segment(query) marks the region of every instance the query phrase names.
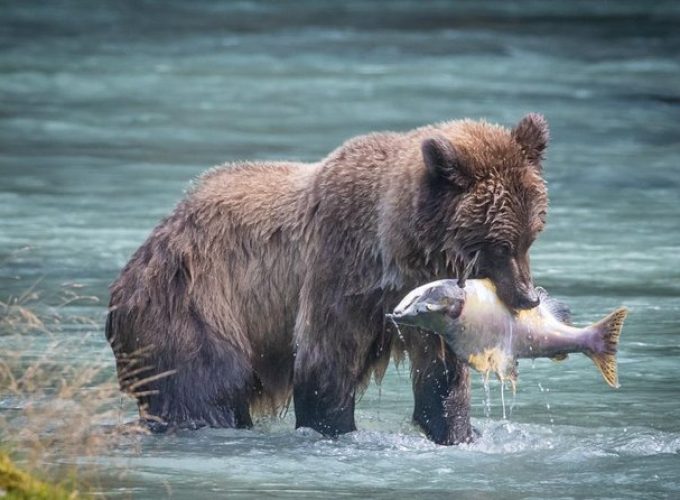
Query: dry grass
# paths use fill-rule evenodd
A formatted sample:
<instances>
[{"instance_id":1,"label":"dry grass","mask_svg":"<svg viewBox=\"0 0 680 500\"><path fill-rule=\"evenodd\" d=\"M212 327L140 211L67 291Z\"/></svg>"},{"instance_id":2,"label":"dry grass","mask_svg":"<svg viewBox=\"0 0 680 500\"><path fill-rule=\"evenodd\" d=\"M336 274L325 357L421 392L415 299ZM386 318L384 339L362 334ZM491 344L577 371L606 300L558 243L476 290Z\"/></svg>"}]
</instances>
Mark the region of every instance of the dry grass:
<instances>
[{"instance_id":1,"label":"dry grass","mask_svg":"<svg viewBox=\"0 0 680 500\"><path fill-rule=\"evenodd\" d=\"M0 334L27 333L34 331L42 332L46 332L45 325L42 319L37 316L30 307L31 303L35 303L39 299L39 295L32 289L38 284L36 283L20 296L16 297L11 296L5 301L0 300Z\"/></svg>"},{"instance_id":2,"label":"dry grass","mask_svg":"<svg viewBox=\"0 0 680 500\"><path fill-rule=\"evenodd\" d=\"M98 474L95 457L113 453L117 446L139 445L139 435L148 432L136 423L127 423L134 411L136 404L131 396L145 382L138 379L149 369L143 364L144 353L131 357L123 371L130 381L125 394L121 392L113 368L113 356L108 346L93 353L92 336L103 336L101 324L103 314L101 308L84 316L68 315L69 307L96 303L96 297L77 294L78 285L70 284L60 289L55 305L47 306L42 299L36 282L20 295L0 301L0 440L20 466L30 472L38 472L39 478L59 481L65 476L96 478ZM111 466L107 465L106 476L112 476ZM125 474L125 466L116 472ZM86 355L86 361L77 358Z\"/></svg>"},{"instance_id":3,"label":"dry grass","mask_svg":"<svg viewBox=\"0 0 680 500\"><path fill-rule=\"evenodd\" d=\"M115 380L105 373L100 362L94 361L84 365L74 366L54 361L54 355L63 344L51 342L43 355L27 363L18 352L3 353L0 359L0 385L3 399L11 401L13 408L7 415L0 417L0 433L5 443L18 452L31 468L44 469L46 464L75 463L106 452L118 443L121 436L145 431L133 424L129 425L124 422L126 404Z\"/></svg>"},{"instance_id":4,"label":"dry grass","mask_svg":"<svg viewBox=\"0 0 680 500\"><path fill-rule=\"evenodd\" d=\"M56 299L56 305L46 306L41 294L37 289L42 280L37 280L25 291L21 295L15 296L10 295L6 300L0 300L0 335L24 334L33 333L53 334L61 330L61 325L65 319L71 324L88 324L94 327L98 323L95 319L85 316L70 315L65 318L63 312L67 306L75 304L95 304L99 302L96 296L82 295L76 291L83 286L76 283L64 284L52 300Z\"/></svg>"}]
</instances>

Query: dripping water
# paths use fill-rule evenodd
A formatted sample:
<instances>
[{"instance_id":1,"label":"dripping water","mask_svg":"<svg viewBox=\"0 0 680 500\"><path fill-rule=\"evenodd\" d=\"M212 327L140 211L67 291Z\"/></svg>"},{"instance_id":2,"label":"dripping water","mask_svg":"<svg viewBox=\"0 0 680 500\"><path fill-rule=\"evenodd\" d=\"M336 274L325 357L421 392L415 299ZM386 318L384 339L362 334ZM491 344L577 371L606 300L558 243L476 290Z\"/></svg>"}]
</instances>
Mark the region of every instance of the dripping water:
<instances>
[{"instance_id":1,"label":"dripping water","mask_svg":"<svg viewBox=\"0 0 680 500\"><path fill-rule=\"evenodd\" d=\"M538 385L540 392L543 394L546 408L548 410L548 414L551 426L552 425L554 424L554 420L552 415L551 408L548 397L549 389L550 388L544 388L540 382L539 381Z\"/></svg>"},{"instance_id":2,"label":"dripping water","mask_svg":"<svg viewBox=\"0 0 680 500\"><path fill-rule=\"evenodd\" d=\"M400 340L404 341L404 337L400 329L398 323L393 319L395 318L390 317L389 319L393 324L397 331L398 337L399 335Z\"/></svg>"},{"instance_id":3,"label":"dripping water","mask_svg":"<svg viewBox=\"0 0 680 500\"><path fill-rule=\"evenodd\" d=\"M509 413L509 417L511 418L512 416L516 401L516 389L515 382L512 382L512 396L510 404Z\"/></svg>"},{"instance_id":4,"label":"dripping water","mask_svg":"<svg viewBox=\"0 0 680 500\"><path fill-rule=\"evenodd\" d=\"M486 374L482 374L482 381L485 395L484 400L484 414L485 418L490 418L491 414L491 399L489 383L489 377L487 372Z\"/></svg>"},{"instance_id":5,"label":"dripping water","mask_svg":"<svg viewBox=\"0 0 680 500\"><path fill-rule=\"evenodd\" d=\"M448 387L449 379L449 373L448 368L446 362L446 347L445 343L444 338L440 336L441 348L440 354L439 358L440 358L446 379L447 385Z\"/></svg>"}]
</instances>

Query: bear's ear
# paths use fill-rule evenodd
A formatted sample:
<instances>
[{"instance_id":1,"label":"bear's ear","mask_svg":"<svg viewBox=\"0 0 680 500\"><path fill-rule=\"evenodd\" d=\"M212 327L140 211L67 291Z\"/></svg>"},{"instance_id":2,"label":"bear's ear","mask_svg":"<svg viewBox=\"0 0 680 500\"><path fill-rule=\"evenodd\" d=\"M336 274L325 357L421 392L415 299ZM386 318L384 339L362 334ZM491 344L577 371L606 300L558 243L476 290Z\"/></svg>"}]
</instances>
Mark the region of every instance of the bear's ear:
<instances>
[{"instance_id":1,"label":"bear's ear","mask_svg":"<svg viewBox=\"0 0 680 500\"><path fill-rule=\"evenodd\" d=\"M549 141L549 129L547 121L542 115L535 113L530 113L521 119L517 125L512 129L512 135L515 140L522 148L528 160L537 165L542 160Z\"/></svg>"},{"instance_id":2,"label":"bear's ear","mask_svg":"<svg viewBox=\"0 0 680 500\"><path fill-rule=\"evenodd\" d=\"M421 145L421 150L424 162L430 176L436 179L449 181L461 187L466 187L470 184L471 178L469 174L464 168L454 145L449 140L442 136L438 135L424 140Z\"/></svg>"}]
</instances>

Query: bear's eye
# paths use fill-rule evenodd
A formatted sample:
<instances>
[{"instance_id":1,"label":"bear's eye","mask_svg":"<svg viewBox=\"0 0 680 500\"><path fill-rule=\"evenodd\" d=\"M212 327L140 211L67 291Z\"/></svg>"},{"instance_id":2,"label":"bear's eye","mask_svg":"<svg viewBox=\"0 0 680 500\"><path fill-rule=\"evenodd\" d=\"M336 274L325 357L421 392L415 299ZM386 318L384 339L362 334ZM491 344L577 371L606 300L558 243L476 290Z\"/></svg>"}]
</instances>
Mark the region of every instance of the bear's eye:
<instances>
[{"instance_id":1,"label":"bear's eye","mask_svg":"<svg viewBox=\"0 0 680 500\"><path fill-rule=\"evenodd\" d=\"M502 243L495 245L493 248L493 253L495 257L502 258L508 257L511 253L511 248L509 244L507 243Z\"/></svg>"},{"instance_id":2,"label":"bear's eye","mask_svg":"<svg viewBox=\"0 0 680 500\"><path fill-rule=\"evenodd\" d=\"M536 217L537 219L534 223L534 231L536 232L542 232L546 223L547 216L547 212L546 211L542 211L538 213Z\"/></svg>"}]
</instances>

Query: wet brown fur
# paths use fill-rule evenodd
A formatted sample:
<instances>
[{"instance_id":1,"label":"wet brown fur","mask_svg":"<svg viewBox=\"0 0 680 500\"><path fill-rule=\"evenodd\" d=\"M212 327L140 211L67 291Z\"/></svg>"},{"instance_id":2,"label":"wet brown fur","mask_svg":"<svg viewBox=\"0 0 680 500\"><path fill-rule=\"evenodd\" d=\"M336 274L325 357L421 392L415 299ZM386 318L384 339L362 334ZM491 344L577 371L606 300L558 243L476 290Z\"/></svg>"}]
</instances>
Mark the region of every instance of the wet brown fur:
<instances>
[{"instance_id":1,"label":"wet brown fur","mask_svg":"<svg viewBox=\"0 0 680 500\"><path fill-rule=\"evenodd\" d=\"M218 167L203 175L171 215L162 221L132 257L112 286L107 335L120 365L128 354L153 344L153 355L147 360L154 373L177 369L177 375L151 383L140 403L169 424L183 427L251 425L250 410L276 411L288 405L295 385L299 413L318 394L320 415L325 415L323 406L351 412L354 398L373 374L380 380L393 352L397 357L406 349L410 354L416 394L435 360L442 366L435 339L399 341L384 316L411 287L442 277L485 274L486 250L503 243L522 259L543 224L548 202L539 164L547 138L547 126L541 116L529 115L512 131L485 122L455 121L424 127L405 133L377 133L351 139L316 164L275 162L241 163ZM459 442L469 437L469 389L467 369L447 351L448 368L437 376L455 379L443 393L445 430L427 434L439 442ZM317 425L298 419L298 423L326 431L322 423ZM353 428L352 420L338 426L340 432ZM428 157L423 142L434 138Z\"/></svg>"}]
</instances>

